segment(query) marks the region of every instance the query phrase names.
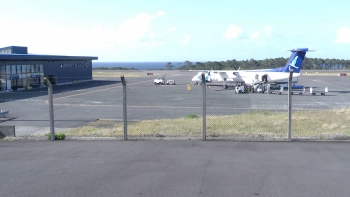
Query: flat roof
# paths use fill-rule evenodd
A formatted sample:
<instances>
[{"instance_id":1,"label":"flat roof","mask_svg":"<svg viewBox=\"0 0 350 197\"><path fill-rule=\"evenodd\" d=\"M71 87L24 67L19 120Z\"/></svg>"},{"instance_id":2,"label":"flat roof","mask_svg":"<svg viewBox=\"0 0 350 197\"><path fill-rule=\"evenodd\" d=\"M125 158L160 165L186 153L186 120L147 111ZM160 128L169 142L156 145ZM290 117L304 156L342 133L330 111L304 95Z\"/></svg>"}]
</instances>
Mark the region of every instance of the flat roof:
<instances>
[{"instance_id":1,"label":"flat roof","mask_svg":"<svg viewBox=\"0 0 350 197\"><path fill-rule=\"evenodd\" d=\"M86 56L73 56L55 55L48 55L30 54L1 54L0 52L0 61L19 61L23 60L38 61L50 61L57 60L55 61L62 60L98 60L98 57Z\"/></svg>"}]
</instances>

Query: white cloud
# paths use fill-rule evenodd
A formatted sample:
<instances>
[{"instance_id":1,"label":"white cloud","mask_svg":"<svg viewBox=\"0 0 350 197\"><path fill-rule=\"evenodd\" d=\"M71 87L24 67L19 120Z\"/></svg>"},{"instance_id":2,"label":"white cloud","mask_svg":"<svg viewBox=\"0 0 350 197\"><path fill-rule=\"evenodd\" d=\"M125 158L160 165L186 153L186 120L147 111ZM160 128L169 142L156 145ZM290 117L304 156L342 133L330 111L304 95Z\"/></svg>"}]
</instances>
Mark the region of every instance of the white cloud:
<instances>
[{"instance_id":1,"label":"white cloud","mask_svg":"<svg viewBox=\"0 0 350 197\"><path fill-rule=\"evenodd\" d=\"M190 41L190 36L188 35L186 35L182 43L182 44L187 45Z\"/></svg>"},{"instance_id":2,"label":"white cloud","mask_svg":"<svg viewBox=\"0 0 350 197\"><path fill-rule=\"evenodd\" d=\"M255 31L257 32L253 32L250 36L251 39L256 39L260 37L260 31Z\"/></svg>"},{"instance_id":3,"label":"white cloud","mask_svg":"<svg viewBox=\"0 0 350 197\"><path fill-rule=\"evenodd\" d=\"M266 26L264 27L266 35L271 35L272 33L272 31L273 27L271 26Z\"/></svg>"},{"instance_id":4,"label":"white cloud","mask_svg":"<svg viewBox=\"0 0 350 197\"><path fill-rule=\"evenodd\" d=\"M166 13L162 11L158 11L155 15L151 15L144 12L139 14L133 18L127 20L122 24L119 27L116 31L115 37L115 41L120 45L125 46L137 46L139 41L144 38L149 30L151 22L156 18L165 14Z\"/></svg>"},{"instance_id":5,"label":"white cloud","mask_svg":"<svg viewBox=\"0 0 350 197\"><path fill-rule=\"evenodd\" d=\"M273 27L271 26L266 26L262 29L260 29L250 34L250 39L256 43L259 44L264 44L266 43L268 38L271 37L272 33L272 31Z\"/></svg>"},{"instance_id":6,"label":"white cloud","mask_svg":"<svg viewBox=\"0 0 350 197\"><path fill-rule=\"evenodd\" d=\"M138 41L140 43L137 45L141 46L152 47L161 46L164 42L163 43L163 39L162 37L157 35L156 33L152 32L147 35L149 36L146 36L142 39Z\"/></svg>"},{"instance_id":7,"label":"white cloud","mask_svg":"<svg viewBox=\"0 0 350 197\"><path fill-rule=\"evenodd\" d=\"M176 27L172 27L168 29L168 31L173 32L177 30L177 28Z\"/></svg>"},{"instance_id":8,"label":"white cloud","mask_svg":"<svg viewBox=\"0 0 350 197\"><path fill-rule=\"evenodd\" d=\"M28 53L51 54L61 54L80 55L72 51L78 51L75 49L90 48L106 48L111 47L109 31L106 31L106 28L101 26L97 26L86 29L55 26L56 25L41 23L28 23L25 21L20 24L12 24L9 22L6 26L12 31L0 31L0 36L5 42L1 41L4 46L18 45L19 46L28 46Z\"/></svg>"},{"instance_id":9,"label":"white cloud","mask_svg":"<svg viewBox=\"0 0 350 197\"><path fill-rule=\"evenodd\" d=\"M87 56L86 50L95 49L111 49L117 46L131 47L134 46L158 46L162 44L162 40L161 36L150 30L150 26L153 20L164 15L165 12L160 11L154 14L141 13L132 18L126 20L116 28L115 24L104 24L87 27L83 27L61 26L50 23L31 22L24 20L16 23L12 21L3 22L1 24L12 31L0 31L0 41L2 46L27 46L29 53L54 54L81 55L80 52Z\"/></svg>"},{"instance_id":10,"label":"white cloud","mask_svg":"<svg viewBox=\"0 0 350 197\"><path fill-rule=\"evenodd\" d=\"M336 42L343 43L350 43L350 28L348 27L344 27L340 28L337 32L337 37Z\"/></svg>"},{"instance_id":11,"label":"white cloud","mask_svg":"<svg viewBox=\"0 0 350 197\"><path fill-rule=\"evenodd\" d=\"M241 32L242 32L242 28L231 25L230 25L224 34L224 37L230 40L238 37Z\"/></svg>"},{"instance_id":12,"label":"white cloud","mask_svg":"<svg viewBox=\"0 0 350 197\"><path fill-rule=\"evenodd\" d=\"M157 16L155 17L161 16L166 14L166 12L160 11L158 11L155 16Z\"/></svg>"}]
</instances>

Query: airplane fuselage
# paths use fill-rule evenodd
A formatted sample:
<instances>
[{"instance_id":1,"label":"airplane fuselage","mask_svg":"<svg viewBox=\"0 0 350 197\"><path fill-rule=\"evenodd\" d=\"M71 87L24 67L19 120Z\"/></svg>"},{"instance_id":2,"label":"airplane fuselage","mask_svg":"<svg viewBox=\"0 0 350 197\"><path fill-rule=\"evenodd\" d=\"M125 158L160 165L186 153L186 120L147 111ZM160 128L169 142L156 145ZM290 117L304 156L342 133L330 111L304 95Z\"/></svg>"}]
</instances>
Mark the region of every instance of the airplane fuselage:
<instances>
[{"instance_id":1,"label":"airplane fuselage","mask_svg":"<svg viewBox=\"0 0 350 197\"><path fill-rule=\"evenodd\" d=\"M264 82L275 83L284 83L288 82L289 74L288 72L263 72L243 71L211 71L210 74L211 78L213 82L219 82L223 81L232 82L243 82L248 85L252 85L258 83ZM300 73L293 73L293 81L297 81L297 77L300 76Z\"/></svg>"},{"instance_id":2,"label":"airplane fuselage","mask_svg":"<svg viewBox=\"0 0 350 197\"><path fill-rule=\"evenodd\" d=\"M292 54L291 55L285 66L276 68L269 69L249 70L224 70L212 71L208 72L208 71L204 72L206 77L206 81L215 82L225 81L228 82L243 82L248 85L253 85L259 83L265 83L270 84L272 83L277 84L284 83L288 82L290 71L293 71L293 82L297 81L298 76L300 76L300 72L305 55L309 48L298 48L296 49L291 49ZM201 80L201 73L199 73L191 79L191 80L196 82Z\"/></svg>"}]
</instances>

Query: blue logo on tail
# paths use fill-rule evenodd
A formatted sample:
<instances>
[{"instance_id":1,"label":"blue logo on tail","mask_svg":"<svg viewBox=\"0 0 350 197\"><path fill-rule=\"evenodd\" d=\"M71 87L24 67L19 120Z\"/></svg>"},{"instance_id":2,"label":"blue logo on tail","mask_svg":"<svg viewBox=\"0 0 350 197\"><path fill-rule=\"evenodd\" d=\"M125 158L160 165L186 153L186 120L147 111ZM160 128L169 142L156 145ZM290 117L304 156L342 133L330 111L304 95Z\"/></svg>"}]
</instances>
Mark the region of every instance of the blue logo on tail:
<instances>
[{"instance_id":1,"label":"blue logo on tail","mask_svg":"<svg viewBox=\"0 0 350 197\"><path fill-rule=\"evenodd\" d=\"M300 68L296 66L298 58L298 57L297 55L289 65L290 67L294 67L294 68L298 69Z\"/></svg>"},{"instance_id":2,"label":"blue logo on tail","mask_svg":"<svg viewBox=\"0 0 350 197\"><path fill-rule=\"evenodd\" d=\"M290 50L292 53L289 59L286 64L282 67L279 68L269 69L269 71L276 72L290 72L291 68L295 73L300 73L300 72L305 55L308 50L307 48L300 48L298 49L294 49Z\"/></svg>"}]
</instances>

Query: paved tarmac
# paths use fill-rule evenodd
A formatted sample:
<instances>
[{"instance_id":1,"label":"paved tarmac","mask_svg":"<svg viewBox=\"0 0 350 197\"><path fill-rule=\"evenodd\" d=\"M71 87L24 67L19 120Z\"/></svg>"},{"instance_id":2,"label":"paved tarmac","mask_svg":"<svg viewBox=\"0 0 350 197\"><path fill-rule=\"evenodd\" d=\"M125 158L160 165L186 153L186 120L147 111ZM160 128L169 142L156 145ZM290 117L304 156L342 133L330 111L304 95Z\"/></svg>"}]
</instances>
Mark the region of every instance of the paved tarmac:
<instances>
[{"instance_id":1,"label":"paved tarmac","mask_svg":"<svg viewBox=\"0 0 350 197\"><path fill-rule=\"evenodd\" d=\"M130 197L143 196L161 197L182 196L190 197L233 196L283 196L294 197L306 196L310 197L349 196L350 192L349 184L350 180L349 155L350 147L348 143L314 142L253 142L181 141L12 141L0 141L0 164L1 170L0 183L0 196L8 197L87 196L126 196Z\"/></svg>"},{"instance_id":2,"label":"paved tarmac","mask_svg":"<svg viewBox=\"0 0 350 197\"><path fill-rule=\"evenodd\" d=\"M138 77L126 77L127 83L127 107L128 120L148 120L185 117L190 114L202 114L203 93L202 87L191 83L191 78L198 72L181 71L132 71L142 75ZM120 76L112 77L95 78L91 82L54 86L54 101L55 129L60 130L80 126L97 119L108 119L123 120L123 93ZM1 93L0 108L11 111L4 120L0 118L0 125L15 125L18 136L49 132L49 110L47 88L42 88L29 91L6 93ZM206 103L207 107L206 115L223 115L238 114L249 111L254 110L288 111L287 94L278 95L274 94L235 94L233 89L223 90L219 83L218 84L206 89L207 93ZM325 96L320 96L319 92L316 96L306 93L301 96L297 95L293 96L293 110L320 110L348 108L350 104L349 100L350 86L348 82L348 77L328 76L306 76L299 77L299 84L309 87L313 87L314 91L323 91L327 86L329 91ZM154 85L153 80L159 75L163 75L168 79L176 80L176 85ZM186 89L190 83L191 90ZM150 72L155 75L146 75Z\"/></svg>"}]
</instances>

